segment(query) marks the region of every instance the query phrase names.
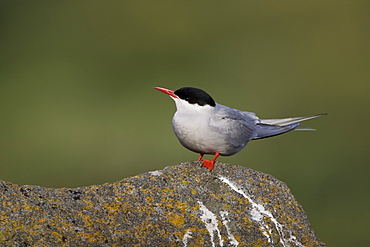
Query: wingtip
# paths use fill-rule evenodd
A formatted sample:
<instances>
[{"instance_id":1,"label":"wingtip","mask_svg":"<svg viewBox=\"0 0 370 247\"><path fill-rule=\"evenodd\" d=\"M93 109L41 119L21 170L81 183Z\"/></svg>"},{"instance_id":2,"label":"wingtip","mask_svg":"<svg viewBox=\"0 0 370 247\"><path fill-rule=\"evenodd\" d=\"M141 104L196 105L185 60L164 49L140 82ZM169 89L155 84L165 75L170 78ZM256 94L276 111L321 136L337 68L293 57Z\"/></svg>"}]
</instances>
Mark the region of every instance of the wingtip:
<instances>
[{"instance_id":1,"label":"wingtip","mask_svg":"<svg viewBox=\"0 0 370 247\"><path fill-rule=\"evenodd\" d=\"M306 118L302 121L306 120L309 120L315 118L325 116L329 114L327 113L320 113L322 114L317 114L305 117L302 118Z\"/></svg>"},{"instance_id":2,"label":"wingtip","mask_svg":"<svg viewBox=\"0 0 370 247\"><path fill-rule=\"evenodd\" d=\"M293 131L318 131L316 129L310 128L295 128L297 129L293 129Z\"/></svg>"}]
</instances>

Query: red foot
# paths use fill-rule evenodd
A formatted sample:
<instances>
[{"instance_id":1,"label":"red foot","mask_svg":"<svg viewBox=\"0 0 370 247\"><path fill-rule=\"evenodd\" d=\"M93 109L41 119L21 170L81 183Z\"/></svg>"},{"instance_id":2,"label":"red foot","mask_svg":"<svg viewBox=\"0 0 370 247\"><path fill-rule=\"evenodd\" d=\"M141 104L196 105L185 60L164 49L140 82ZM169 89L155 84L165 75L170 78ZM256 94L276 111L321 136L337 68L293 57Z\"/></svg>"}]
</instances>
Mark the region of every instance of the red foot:
<instances>
[{"instance_id":1,"label":"red foot","mask_svg":"<svg viewBox=\"0 0 370 247\"><path fill-rule=\"evenodd\" d=\"M206 167L211 171L212 171L214 167L214 163L213 159L212 161L207 160L203 160L203 164L202 167Z\"/></svg>"},{"instance_id":2,"label":"red foot","mask_svg":"<svg viewBox=\"0 0 370 247\"><path fill-rule=\"evenodd\" d=\"M211 171L213 170L214 166L214 164L219 155L219 153L215 153L215 155L213 159L211 161L207 160L202 160L203 156L203 154L201 154L198 160L198 161L202 161L203 163L202 167L206 167Z\"/></svg>"}]
</instances>

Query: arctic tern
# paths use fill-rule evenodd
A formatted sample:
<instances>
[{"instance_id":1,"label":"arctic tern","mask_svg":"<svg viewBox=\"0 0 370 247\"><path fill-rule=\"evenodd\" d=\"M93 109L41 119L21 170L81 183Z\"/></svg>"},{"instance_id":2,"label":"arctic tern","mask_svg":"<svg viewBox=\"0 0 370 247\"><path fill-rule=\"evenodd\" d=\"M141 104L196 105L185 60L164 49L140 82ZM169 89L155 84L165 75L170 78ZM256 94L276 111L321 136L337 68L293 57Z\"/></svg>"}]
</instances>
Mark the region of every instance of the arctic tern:
<instances>
[{"instance_id":1,"label":"arctic tern","mask_svg":"<svg viewBox=\"0 0 370 247\"><path fill-rule=\"evenodd\" d=\"M183 146L192 151L200 154L198 161L203 161L203 166L212 171L215 162L219 155L226 156L234 155L243 149L249 141L275 136L296 129L300 122L322 116L327 114L321 114L309 116L278 119L259 119L255 113L238 110L216 103L210 95L201 89L190 87L184 87L177 90L172 90L158 87L153 88L169 95L175 101L177 109L172 120L172 127L175 134ZM215 157L211 160L203 160L204 154L211 154Z\"/></svg>"}]
</instances>

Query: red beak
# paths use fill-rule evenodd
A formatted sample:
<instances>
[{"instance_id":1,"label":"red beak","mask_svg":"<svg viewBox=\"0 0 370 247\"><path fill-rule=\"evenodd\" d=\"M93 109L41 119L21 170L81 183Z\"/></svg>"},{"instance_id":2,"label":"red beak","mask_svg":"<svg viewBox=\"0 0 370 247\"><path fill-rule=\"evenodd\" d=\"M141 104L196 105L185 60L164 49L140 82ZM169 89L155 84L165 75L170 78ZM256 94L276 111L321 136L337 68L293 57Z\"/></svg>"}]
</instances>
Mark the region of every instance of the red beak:
<instances>
[{"instance_id":1,"label":"red beak","mask_svg":"<svg viewBox=\"0 0 370 247\"><path fill-rule=\"evenodd\" d=\"M153 88L169 95L174 98L178 98L179 97L174 94L174 92L176 91L172 90L159 87L155 87Z\"/></svg>"}]
</instances>

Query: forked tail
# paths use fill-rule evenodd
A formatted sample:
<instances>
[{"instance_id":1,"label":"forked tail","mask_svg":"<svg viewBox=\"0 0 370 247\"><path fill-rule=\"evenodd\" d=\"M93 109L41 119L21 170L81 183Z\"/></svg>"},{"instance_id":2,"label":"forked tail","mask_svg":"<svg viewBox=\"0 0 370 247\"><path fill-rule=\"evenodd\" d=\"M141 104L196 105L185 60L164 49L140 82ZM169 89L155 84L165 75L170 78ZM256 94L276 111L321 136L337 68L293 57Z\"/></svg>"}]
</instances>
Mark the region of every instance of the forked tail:
<instances>
[{"instance_id":1,"label":"forked tail","mask_svg":"<svg viewBox=\"0 0 370 247\"><path fill-rule=\"evenodd\" d=\"M296 129L302 121L308 120L322 116L327 115L326 113L324 114L319 114L310 116L300 117L291 118L279 119L260 119L260 121L257 125L257 136L253 139L260 139L274 136L279 135L292 130L315 130L307 128L303 129Z\"/></svg>"}]
</instances>

